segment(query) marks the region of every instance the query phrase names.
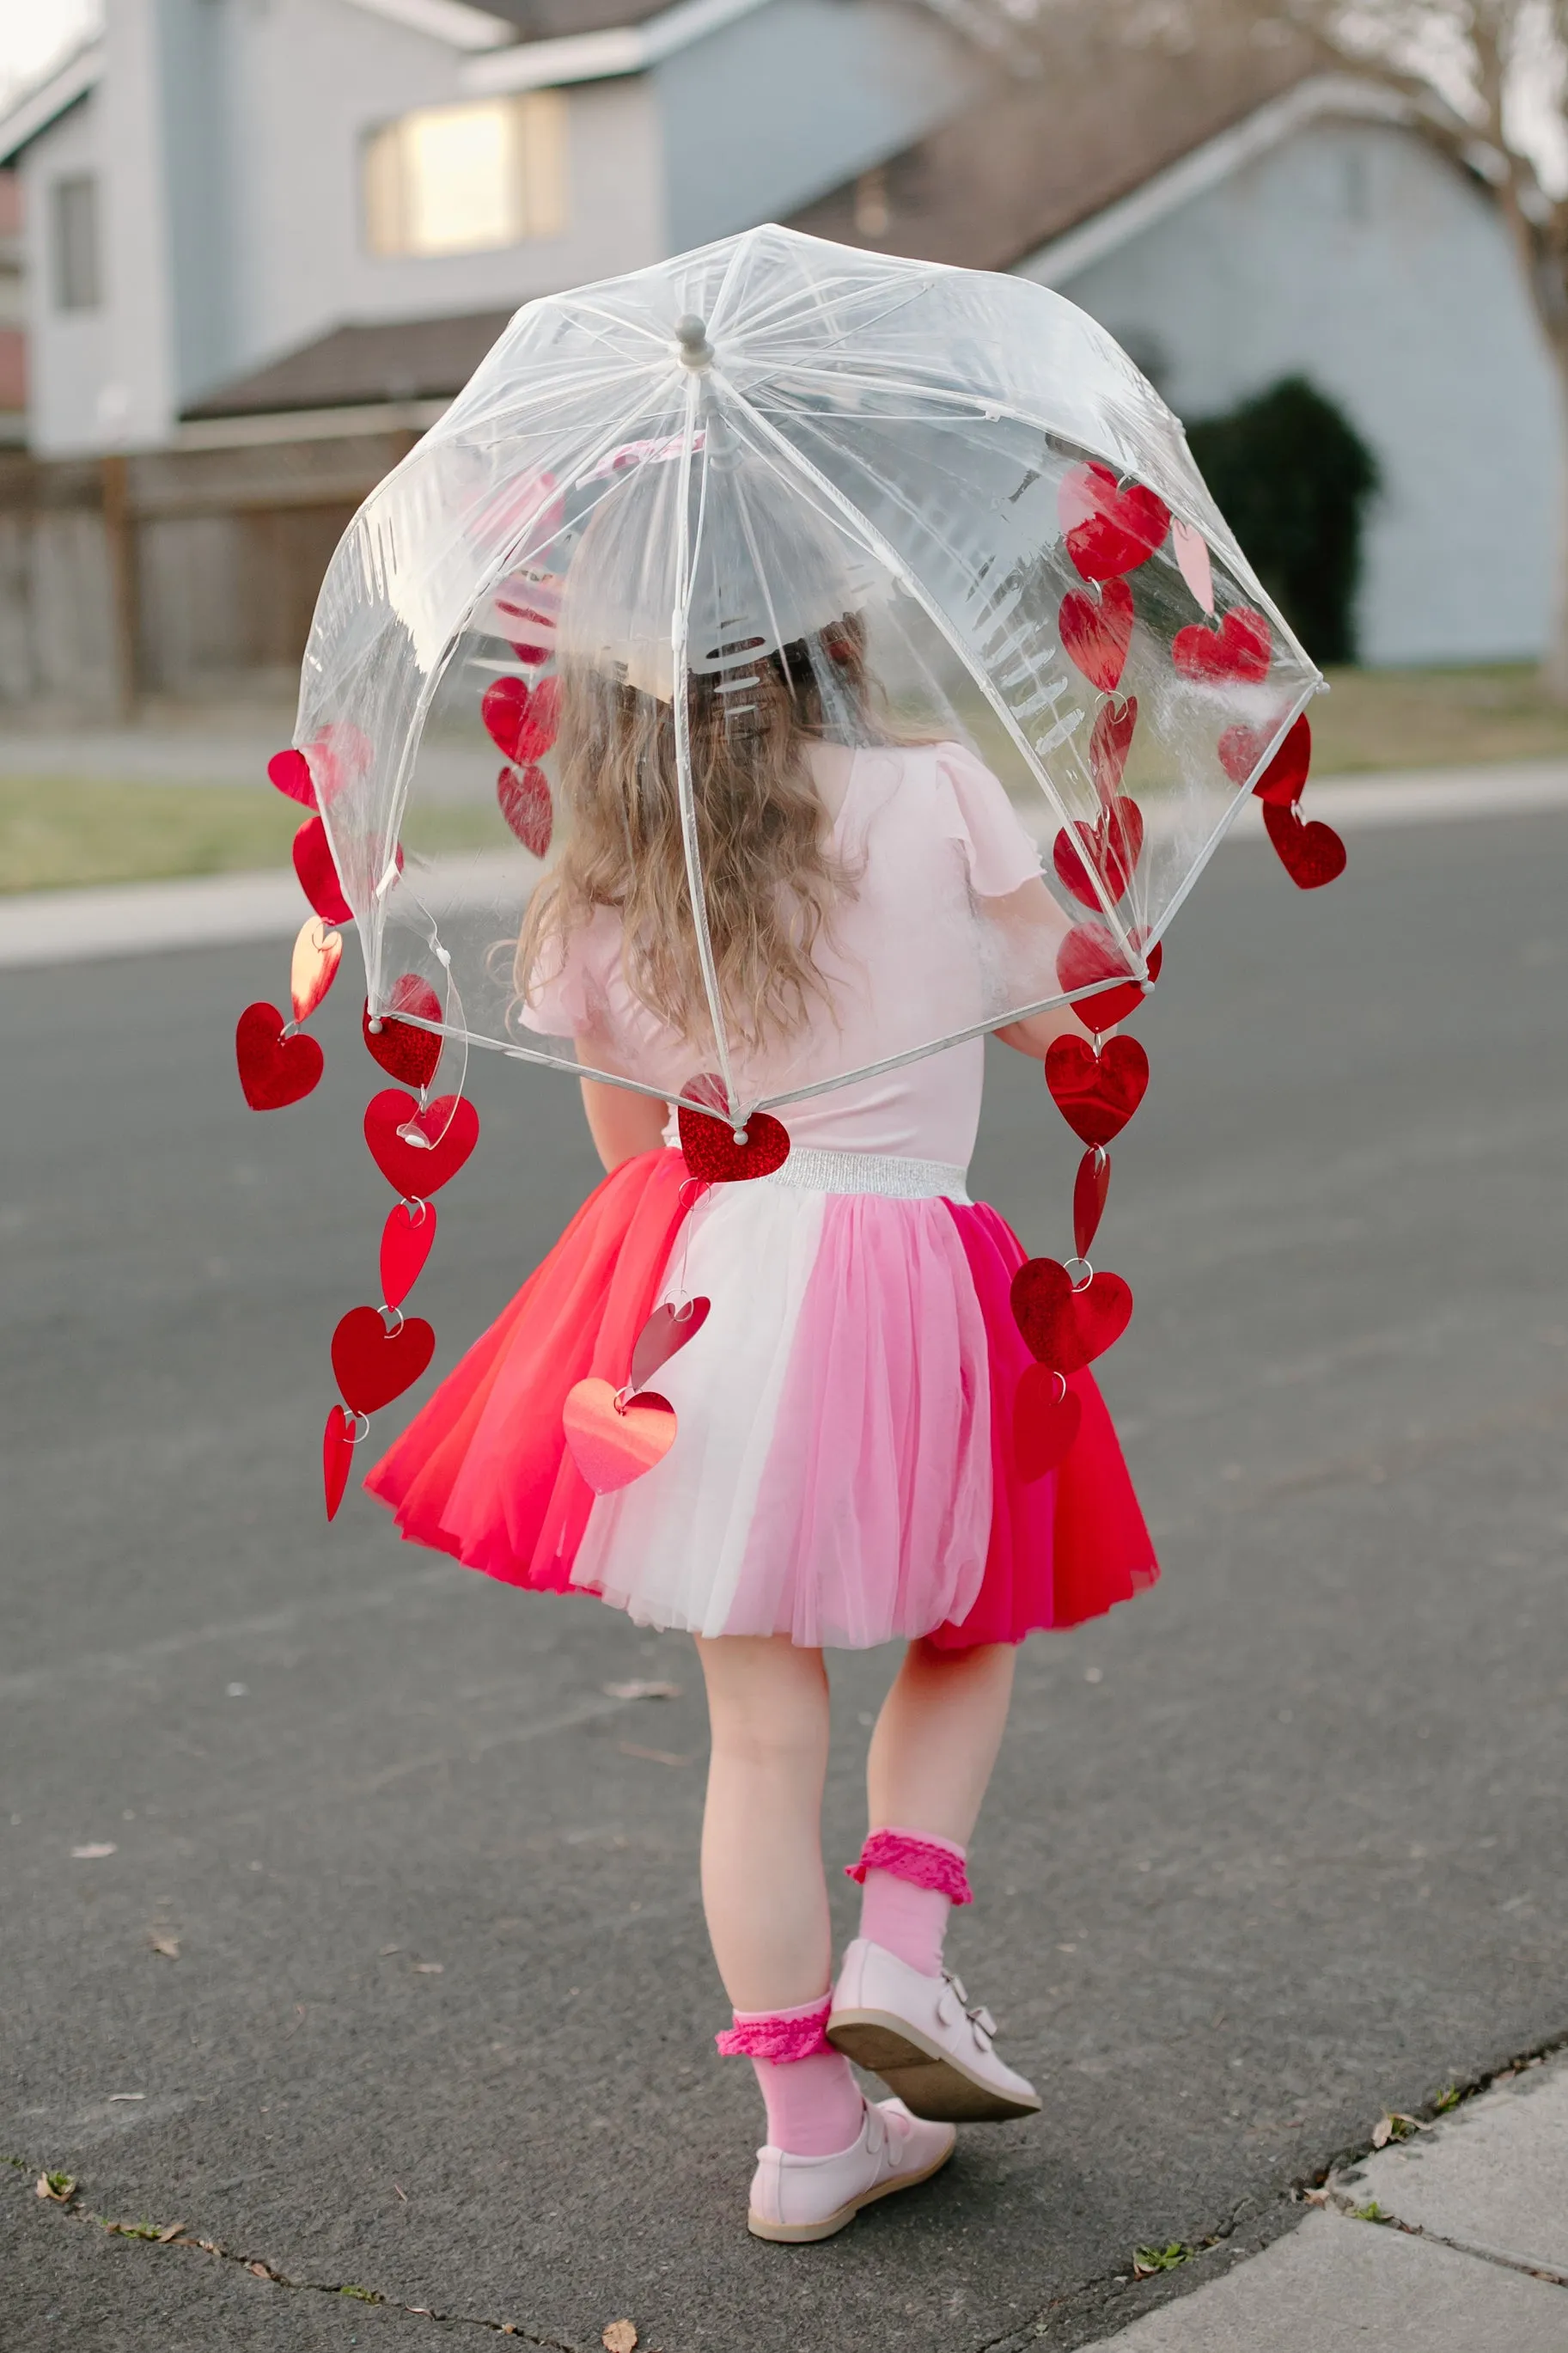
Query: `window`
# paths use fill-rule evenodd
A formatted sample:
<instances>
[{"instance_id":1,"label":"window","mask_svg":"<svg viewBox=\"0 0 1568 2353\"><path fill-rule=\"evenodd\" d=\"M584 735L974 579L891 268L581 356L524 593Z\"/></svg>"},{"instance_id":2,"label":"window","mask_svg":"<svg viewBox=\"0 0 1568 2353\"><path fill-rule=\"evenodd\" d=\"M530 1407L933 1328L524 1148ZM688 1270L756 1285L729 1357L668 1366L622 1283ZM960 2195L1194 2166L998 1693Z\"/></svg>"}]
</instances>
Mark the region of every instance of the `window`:
<instances>
[{"instance_id":1,"label":"window","mask_svg":"<svg viewBox=\"0 0 1568 2353\"><path fill-rule=\"evenodd\" d=\"M366 241L374 253L389 256L427 256L480 251L561 234L566 223L566 101L560 91L544 90L516 97L419 110L372 134L363 153Z\"/></svg>"},{"instance_id":2,"label":"window","mask_svg":"<svg viewBox=\"0 0 1568 2353\"><path fill-rule=\"evenodd\" d=\"M50 190L50 219L55 306L65 312L95 310L100 300L98 182L90 174L56 179Z\"/></svg>"}]
</instances>

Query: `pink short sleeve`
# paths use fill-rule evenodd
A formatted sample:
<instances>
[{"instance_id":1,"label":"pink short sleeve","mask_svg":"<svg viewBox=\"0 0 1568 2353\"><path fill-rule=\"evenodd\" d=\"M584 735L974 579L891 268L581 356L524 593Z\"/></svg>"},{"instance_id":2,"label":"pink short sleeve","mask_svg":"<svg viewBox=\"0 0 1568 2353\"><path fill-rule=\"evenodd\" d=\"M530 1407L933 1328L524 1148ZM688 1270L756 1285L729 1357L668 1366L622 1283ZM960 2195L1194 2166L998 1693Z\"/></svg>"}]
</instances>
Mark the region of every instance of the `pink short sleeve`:
<instances>
[{"instance_id":1,"label":"pink short sleeve","mask_svg":"<svg viewBox=\"0 0 1568 2353\"><path fill-rule=\"evenodd\" d=\"M938 781L951 795L955 833L963 844L973 890L981 897L1004 897L1041 875L1039 847L1028 833L999 780L964 746L945 743L936 749Z\"/></svg>"},{"instance_id":2,"label":"pink short sleeve","mask_svg":"<svg viewBox=\"0 0 1568 2353\"><path fill-rule=\"evenodd\" d=\"M603 1005L600 923L598 918L569 935L556 933L548 939L531 972L516 1017L525 1027L547 1037L572 1038L593 1029Z\"/></svg>"}]
</instances>

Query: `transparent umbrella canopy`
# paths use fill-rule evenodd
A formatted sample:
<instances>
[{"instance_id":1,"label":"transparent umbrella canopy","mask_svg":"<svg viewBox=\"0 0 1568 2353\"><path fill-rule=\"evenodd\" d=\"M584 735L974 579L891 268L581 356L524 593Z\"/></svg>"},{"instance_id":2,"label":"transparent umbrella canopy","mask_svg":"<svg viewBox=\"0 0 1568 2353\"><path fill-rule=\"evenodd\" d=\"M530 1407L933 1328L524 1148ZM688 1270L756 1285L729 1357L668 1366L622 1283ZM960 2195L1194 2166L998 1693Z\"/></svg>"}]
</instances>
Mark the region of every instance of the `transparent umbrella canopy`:
<instances>
[{"instance_id":1,"label":"transparent umbrella canopy","mask_svg":"<svg viewBox=\"0 0 1568 2353\"><path fill-rule=\"evenodd\" d=\"M733 1120L830 1091L1068 998L1116 1018L1221 835L1321 681L1205 491L1178 422L1109 334L1059 295L1026 280L868 254L766 227L634 274L526 305L447 413L354 517L324 581L305 659L297 735L362 944L372 1018L392 1013L460 1043L720 1108ZM854 824L835 845L843 890L883 893L900 949L875 975L834 954L831 905L815 948L833 1016L768 1036L735 989L747 786L781 692L826 760L852 760L859 795L880 808L877 871L858 855ZM601 873L615 876L614 824L639 839L664 797L679 855L659 884L698 981L678 1037L645 1016L670 992L627 959L550 1036L529 1000L547 931L528 933L575 839L579 910L589 825L607 830ZM952 745L990 770L1040 846L1043 883L997 899L935 884L918 860L900 868L898 797L925 771L905 753ZM496 854L467 861L463 891L399 846L412 817L453 794L491 805ZM629 912L611 879L591 921L618 936Z\"/></svg>"}]
</instances>

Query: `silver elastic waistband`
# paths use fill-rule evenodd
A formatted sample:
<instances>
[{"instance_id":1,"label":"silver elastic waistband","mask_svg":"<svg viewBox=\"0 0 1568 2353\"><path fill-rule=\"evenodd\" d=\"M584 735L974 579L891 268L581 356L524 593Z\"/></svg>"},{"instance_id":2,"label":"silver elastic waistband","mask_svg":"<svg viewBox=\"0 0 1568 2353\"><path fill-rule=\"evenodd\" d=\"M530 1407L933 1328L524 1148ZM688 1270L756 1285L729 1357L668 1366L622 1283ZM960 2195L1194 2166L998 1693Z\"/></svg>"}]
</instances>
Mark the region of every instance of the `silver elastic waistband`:
<instances>
[{"instance_id":1,"label":"silver elastic waistband","mask_svg":"<svg viewBox=\"0 0 1568 2353\"><path fill-rule=\"evenodd\" d=\"M946 1198L964 1205L968 1200L964 1166L889 1155L796 1146L780 1169L760 1182L826 1194L872 1194L899 1198Z\"/></svg>"}]
</instances>

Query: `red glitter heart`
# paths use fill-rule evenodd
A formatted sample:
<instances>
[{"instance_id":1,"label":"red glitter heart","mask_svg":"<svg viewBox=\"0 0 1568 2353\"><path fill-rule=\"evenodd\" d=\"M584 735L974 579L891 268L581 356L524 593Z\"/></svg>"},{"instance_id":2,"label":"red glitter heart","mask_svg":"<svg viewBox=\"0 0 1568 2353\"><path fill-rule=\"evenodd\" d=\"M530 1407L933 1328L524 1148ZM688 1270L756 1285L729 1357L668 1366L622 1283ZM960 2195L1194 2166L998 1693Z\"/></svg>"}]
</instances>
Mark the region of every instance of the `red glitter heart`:
<instances>
[{"instance_id":1,"label":"red glitter heart","mask_svg":"<svg viewBox=\"0 0 1568 2353\"><path fill-rule=\"evenodd\" d=\"M321 819L319 815L308 819L296 832L292 850L293 864L302 890L315 913L330 924L353 922L353 912L344 897Z\"/></svg>"},{"instance_id":2,"label":"red glitter heart","mask_svg":"<svg viewBox=\"0 0 1568 2353\"><path fill-rule=\"evenodd\" d=\"M1322 822L1303 822L1299 810L1267 800L1262 804L1265 826L1273 847L1292 881L1304 891L1331 883L1343 871L1348 859L1345 846L1335 830Z\"/></svg>"},{"instance_id":3,"label":"red glitter heart","mask_svg":"<svg viewBox=\"0 0 1568 2353\"><path fill-rule=\"evenodd\" d=\"M323 1053L319 1042L306 1034L283 1037L283 1015L269 1003L257 1002L244 1008L236 1028L236 1055L241 1086L248 1106L259 1111L287 1106L313 1092L323 1072Z\"/></svg>"},{"instance_id":4,"label":"red glitter heart","mask_svg":"<svg viewBox=\"0 0 1568 2353\"><path fill-rule=\"evenodd\" d=\"M317 806L316 789L310 767L302 752L294 748L288 748L273 755L268 763L267 773L269 780L280 793L309 809L315 809Z\"/></svg>"},{"instance_id":5,"label":"red glitter heart","mask_svg":"<svg viewBox=\"0 0 1568 2353\"><path fill-rule=\"evenodd\" d=\"M336 1404L330 1410L323 1432L322 1450L323 1485L327 1522L334 1520L344 1493L353 1459L356 1418L343 1407Z\"/></svg>"},{"instance_id":6,"label":"red glitter heart","mask_svg":"<svg viewBox=\"0 0 1568 2353\"><path fill-rule=\"evenodd\" d=\"M1053 1039L1045 1056L1044 1071L1048 1092L1069 1126L1088 1146L1105 1146L1119 1134L1137 1111L1148 1086L1149 1068L1146 1051L1137 1039L1120 1036L1107 1040L1098 1055L1084 1039L1069 1035Z\"/></svg>"},{"instance_id":7,"label":"red glitter heart","mask_svg":"<svg viewBox=\"0 0 1568 2353\"><path fill-rule=\"evenodd\" d=\"M1098 1271L1089 1282L1075 1290L1066 1268L1055 1261L1036 1258L1020 1266L1013 1280L1010 1301L1018 1328L1036 1360L1065 1374L1079 1369L1110 1348L1125 1329L1132 1314L1132 1295L1122 1277Z\"/></svg>"},{"instance_id":8,"label":"red glitter heart","mask_svg":"<svg viewBox=\"0 0 1568 2353\"><path fill-rule=\"evenodd\" d=\"M442 1096L420 1113L414 1096L391 1088L376 1094L366 1107L363 1123L366 1144L380 1170L405 1198L425 1198L448 1182L466 1163L478 1140L480 1126L477 1111L467 1098ZM409 1141L409 1134L429 1139L424 1144Z\"/></svg>"},{"instance_id":9,"label":"red glitter heart","mask_svg":"<svg viewBox=\"0 0 1568 2353\"><path fill-rule=\"evenodd\" d=\"M422 1318L409 1318L389 1332L378 1307L364 1305L350 1310L338 1323L331 1340L331 1363L342 1398L352 1410L368 1415L395 1400L420 1378L432 1359L435 1345L434 1328Z\"/></svg>"},{"instance_id":10,"label":"red glitter heart","mask_svg":"<svg viewBox=\"0 0 1568 2353\"><path fill-rule=\"evenodd\" d=\"M520 771L505 766L498 775L496 789L498 804L505 821L521 845L533 856L542 860L549 851L552 836L553 814L549 783L542 768L532 764Z\"/></svg>"},{"instance_id":11,"label":"red glitter heart","mask_svg":"<svg viewBox=\"0 0 1568 2353\"><path fill-rule=\"evenodd\" d=\"M1077 1438L1081 1416L1080 1401L1051 1366L1037 1362L1024 1368L1015 1397L1013 1432L1015 1464L1018 1478L1026 1483L1041 1478L1059 1464Z\"/></svg>"},{"instance_id":12,"label":"red glitter heart","mask_svg":"<svg viewBox=\"0 0 1568 2353\"><path fill-rule=\"evenodd\" d=\"M434 1202L405 1199L395 1204L384 1226L379 1256L379 1269L384 1307L397 1308L408 1294L426 1261L436 1236L437 1217Z\"/></svg>"},{"instance_id":13,"label":"red glitter heart","mask_svg":"<svg viewBox=\"0 0 1568 2353\"><path fill-rule=\"evenodd\" d=\"M1136 979L1127 952L1103 923L1079 923L1064 936L1057 955L1057 973L1059 985L1069 995L1100 982L1127 976L1121 986L1100 988L1094 996L1078 1000L1074 1009L1086 1028L1100 1031L1110 1029L1134 1013L1158 977L1163 965L1163 947L1158 944L1147 953L1148 981Z\"/></svg>"},{"instance_id":14,"label":"red glitter heart","mask_svg":"<svg viewBox=\"0 0 1568 2353\"><path fill-rule=\"evenodd\" d=\"M441 1003L434 989L416 974L403 974L394 982L379 1031L372 1030L368 998L362 1010L362 1035L371 1055L391 1077L422 1092L435 1076L444 1042L441 1036L395 1018L397 1013L415 1014L424 1020L437 1021L441 1017Z\"/></svg>"},{"instance_id":15,"label":"red glitter heart","mask_svg":"<svg viewBox=\"0 0 1568 2353\"><path fill-rule=\"evenodd\" d=\"M1109 1190L1110 1166L1110 1155L1103 1147L1092 1147L1083 1155L1075 1179L1073 1198L1074 1248L1079 1257L1086 1260L1101 1219Z\"/></svg>"},{"instance_id":16,"label":"red glitter heart","mask_svg":"<svg viewBox=\"0 0 1568 2353\"><path fill-rule=\"evenodd\" d=\"M551 677L531 687L522 678L509 676L493 681L481 700L481 718L493 741L510 762L521 766L539 759L554 744L559 723L559 681Z\"/></svg>"},{"instance_id":17,"label":"red glitter heart","mask_svg":"<svg viewBox=\"0 0 1568 2353\"><path fill-rule=\"evenodd\" d=\"M1108 801L1119 791L1137 723L1138 702L1134 696L1121 702L1108 702L1098 711L1091 731L1089 754L1091 773L1100 797Z\"/></svg>"},{"instance_id":18,"label":"red glitter heart","mask_svg":"<svg viewBox=\"0 0 1568 2353\"><path fill-rule=\"evenodd\" d=\"M1107 579L1097 598L1084 590L1069 590L1062 598L1058 618L1063 651L1090 683L1104 692L1113 691L1121 679L1135 620L1131 591L1121 578Z\"/></svg>"},{"instance_id":19,"label":"red glitter heart","mask_svg":"<svg viewBox=\"0 0 1568 2353\"><path fill-rule=\"evenodd\" d=\"M690 1175L707 1182L745 1181L764 1176L784 1165L792 1146L784 1124L767 1114L752 1113L737 1134L722 1119L679 1104L678 1120L681 1148Z\"/></svg>"},{"instance_id":20,"label":"red glitter heart","mask_svg":"<svg viewBox=\"0 0 1568 2353\"><path fill-rule=\"evenodd\" d=\"M609 1381L592 1377L577 1383L567 1393L562 1415L566 1444L584 1481L597 1495L616 1492L647 1472L668 1452L677 1435L677 1417L668 1399L649 1391L621 1403Z\"/></svg>"},{"instance_id":21,"label":"red glitter heart","mask_svg":"<svg viewBox=\"0 0 1568 2353\"><path fill-rule=\"evenodd\" d=\"M1094 826L1081 820L1058 833L1052 852L1056 873L1070 894L1084 905L1099 911L1104 902L1093 878L1100 877L1105 897L1115 902L1126 893L1142 851L1144 831L1142 814L1135 802L1120 793L1110 800L1100 820Z\"/></svg>"},{"instance_id":22,"label":"red glitter heart","mask_svg":"<svg viewBox=\"0 0 1568 2353\"><path fill-rule=\"evenodd\" d=\"M1177 632L1173 642L1173 661L1177 673L1186 678L1211 683L1232 681L1259 682L1267 677L1271 662L1271 634L1267 617L1249 607L1237 607L1226 615L1216 628L1203 623L1192 623Z\"/></svg>"},{"instance_id":23,"label":"red glitter heart","mask_svg":"<svg viewBox=\"0 0 1568 2353\"><path fill-rule=\"evenodd\" d=\"M1170 524L1169 510L1153 491L1135 482L1121 487L1114 473L1102 464L1089 463L1068 470L1058 487L1058 517L1070 559L1082 578L1103 582L1140 566L1163 543Z\"/></svg>"},{"instance_id":24,"label":"red glitter heart","mask_svg":"<svg viewBox=\"0 0 1568 2353\"><path fill-rule=\"evenodd\" d=\"M629 1377L633 1388L641 1389L658 1369L694 1337L710 1314L710 1303L707 1297L698 1296L678 1303L664 1303L654 1309L635 1343Z\"/></svg>"}]
</instances>

